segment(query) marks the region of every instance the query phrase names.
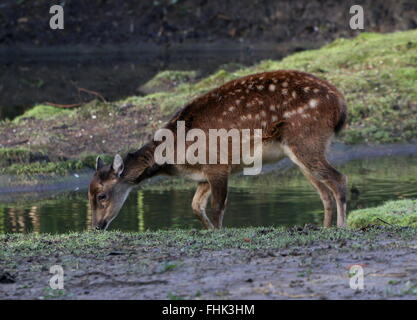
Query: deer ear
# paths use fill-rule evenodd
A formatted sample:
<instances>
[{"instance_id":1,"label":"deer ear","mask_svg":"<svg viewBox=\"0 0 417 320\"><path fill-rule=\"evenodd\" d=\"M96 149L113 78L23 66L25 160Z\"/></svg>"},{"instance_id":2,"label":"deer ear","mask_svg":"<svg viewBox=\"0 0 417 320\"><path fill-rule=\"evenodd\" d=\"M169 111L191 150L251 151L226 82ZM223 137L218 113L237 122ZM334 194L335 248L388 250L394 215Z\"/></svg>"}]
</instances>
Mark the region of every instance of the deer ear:
<instances>
[{"instance_id":1,"label":"deer ear","mask_svg":"<svg viewBox=\"0 0 417 320\"><path fill-rule=\"evenodd\" d=\"M99 170L105 165L103 161L100 157L101 156L97 156L96 161L96 163L95 168L97 172Z\"/></svg>"},{"instance_id":2,"label":"deer ear","mask_svg":"<svg viewBox=\"0 0 417 320\"><path fill-rule=\"evenodd\" d=\"M124 165L122 157L118 154L115 155L113 162L112 167L117 176L120 177L124 169Z\"/></svg>"}]
</instances>

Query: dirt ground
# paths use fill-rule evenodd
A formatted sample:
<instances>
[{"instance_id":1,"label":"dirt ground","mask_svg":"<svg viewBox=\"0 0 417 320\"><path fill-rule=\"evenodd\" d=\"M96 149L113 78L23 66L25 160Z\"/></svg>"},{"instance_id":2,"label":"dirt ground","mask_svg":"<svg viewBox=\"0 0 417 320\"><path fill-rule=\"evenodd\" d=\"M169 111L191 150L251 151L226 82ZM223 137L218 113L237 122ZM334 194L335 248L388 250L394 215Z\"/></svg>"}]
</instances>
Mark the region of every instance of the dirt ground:
<instances>
[{"instance_id":1,"label":"dirt ground","mask_svg":"<svg viewBox=\"0 0 417 320\"><path fill-rule=\"evenodd\" d=\"M64 160L74 158L84 153L114 153L114 150L120 150L121 144L126 149L137 149L152 136L150 129L155 130L151 123L153 119L157 119L161 118L154 106L149 105L139 110L129 103L121 106L118 114L101 112L102 113L95 118L90 117L70 119L64 123L61 119L45 121L37 119L31 119L23 125L10 122L1 126L0 131L0 147L12 148L25 147L29 146L35 148L41 145L51 161Z\"/></svg>"},{"instance_id":2,"label":"dirt ground","mask_svg":"<svg viewBox=\"0 0 417 320\"><path fill-rule=\"evenodd\" d=\"M48 255L26 256L15 255L15 271L0 277L0 299L7 299L415 299L417 292L417 240L415 236L403 238L400 231L380 231L376 237L370 240L365 231L359 236L352 239L340 237L336 240L331 236L327 239L315 240L305 244L292 245L277 249L245 249L241 248L209 249L188 252L187 246L179 247L173 243L167 246L160 247L138 246L123 240L109 248L97 248L93 254L75 250L71 252L54 252ZM61 263L64 267L64 290L53 290L48 287L50 276L48 267ZM364 271L364 290L350 289L349 267L360 264ZM199 240L191 240L190 245Z\"/></svg>"}]
</instances>

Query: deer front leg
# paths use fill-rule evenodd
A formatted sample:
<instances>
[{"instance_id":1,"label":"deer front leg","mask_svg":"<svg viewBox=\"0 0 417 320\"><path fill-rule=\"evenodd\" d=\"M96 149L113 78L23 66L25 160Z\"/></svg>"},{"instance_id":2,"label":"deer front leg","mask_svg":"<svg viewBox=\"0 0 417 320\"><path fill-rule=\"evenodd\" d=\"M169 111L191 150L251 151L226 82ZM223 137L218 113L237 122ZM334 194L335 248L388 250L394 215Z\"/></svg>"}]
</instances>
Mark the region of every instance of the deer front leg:
<instances>
[{"instance_id":1,"label":"deer front leg","mask_svg":"<svg viewBox=\"0 0 417 320\"><path fill-rule=\"evenodd\" d=\"M211 201L212 217L214 228L218 229L222 228L222 223L227 199L228 187L228 175L217 175L219 176L212 177L208 179L211 187L212 199Z\"/></svg>"},{"instance_id":2,"label":"deer front leg","mask_svg":"<svg viewBox=\"0 0 417 320\"><path fill-rule=\"evenodd\" d=\"M192 207L193 211L206 229L215 229L212 223L209 219L206 214L206 208L208 200L210 196L211 192L210 186L208 182L200 182L197 187L195 194L192 201Z\"/></svg>"}]
</instances>

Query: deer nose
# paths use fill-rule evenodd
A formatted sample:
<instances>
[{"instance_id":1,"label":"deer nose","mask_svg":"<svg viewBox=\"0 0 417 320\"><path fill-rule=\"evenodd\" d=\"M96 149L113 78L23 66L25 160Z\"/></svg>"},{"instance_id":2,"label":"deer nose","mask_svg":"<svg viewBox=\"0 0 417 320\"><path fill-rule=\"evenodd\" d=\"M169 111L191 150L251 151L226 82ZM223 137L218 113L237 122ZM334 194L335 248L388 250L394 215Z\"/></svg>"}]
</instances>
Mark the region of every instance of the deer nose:
<instances>
[{"instance_id":1,"label":"deer nose","mask_svg":"<svg viewBox=\"0 0 417 320\"><path fill-rule=\"evenodd\" d=\"M107 226L107 220L103 220L99 222L98 222L95 228L97 230L105 230Z\"/></svg>"}]
</instances>

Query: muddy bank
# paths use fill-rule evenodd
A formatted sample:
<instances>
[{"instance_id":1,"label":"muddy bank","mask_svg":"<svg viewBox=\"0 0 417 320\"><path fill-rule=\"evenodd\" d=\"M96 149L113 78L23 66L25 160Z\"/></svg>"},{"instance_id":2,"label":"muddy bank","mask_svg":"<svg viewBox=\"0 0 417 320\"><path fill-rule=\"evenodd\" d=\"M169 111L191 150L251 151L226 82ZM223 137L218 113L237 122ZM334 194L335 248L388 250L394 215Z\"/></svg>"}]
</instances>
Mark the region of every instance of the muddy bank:
<instances>
[{"instance_id":1,"label":"muddy bank","mask_svg":"<svg viewBox=\"0 0 417 320\"><path fill-rule=\"evenodd\" d=\"M0 201L3 203L16 201L20 201L24 199L49 197L67 191L76 191L80 189L86 189L93 173L93 170L89 171L83 170L82 172L73 174L66 176L55 177L47 176L25 177L21 177L4 175L0 175Z\"/></svg>"},{"instance_id":2,"label":"muddy bank","mask_svg":"<svg viewBox=\"0 0 417 320\"><path fill-rule=\"evenodd\" d=\"M132 234L114 232L73 234L57 236L17 235L0 235L0 272L3 279L0 284L0 299L7 299L415 299L417 293L416 270L417 256L416 229L379 227L360 230L324 230L311 227L284 229L264 228L230 229L213 232L186 230L138 233ZM65 271L64 290L52 290L49 286L49 268L56 264L61 265ZM364 270L364 290L350 289L350 266L360 264Z\"/></svg>"}]
</instances>

